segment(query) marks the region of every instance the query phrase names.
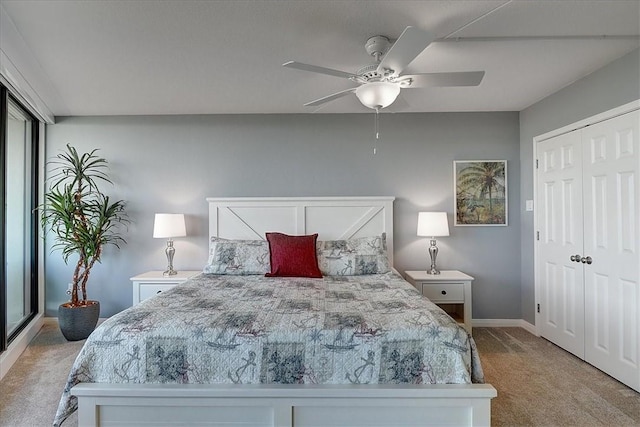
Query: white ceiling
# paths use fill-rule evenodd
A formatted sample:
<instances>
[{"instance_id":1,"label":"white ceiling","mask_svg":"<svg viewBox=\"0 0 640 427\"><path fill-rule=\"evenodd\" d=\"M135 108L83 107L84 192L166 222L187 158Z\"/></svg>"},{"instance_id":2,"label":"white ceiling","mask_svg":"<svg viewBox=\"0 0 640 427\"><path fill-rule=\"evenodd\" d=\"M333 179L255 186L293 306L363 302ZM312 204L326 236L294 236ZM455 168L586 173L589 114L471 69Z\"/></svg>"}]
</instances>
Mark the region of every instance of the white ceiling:
<instances>
[{"instance_id":1,"label":"white ceiling","mask_svg":"<svg viewBox=\"0 0 640 427\"><path fill-rule=\"evenodd\" d=\"M372 61L363 48L365 41L374 34L397 38L406 26L416 26L434 33L438 38L413 61L404 73L486 70L486 76L479 87L402 90L403 103L390 107L390 111L424 112L445 111L519 111L638 47L640 30L640 1L529 0L511 1L239 1L50 1L0 0L1 12L7 14L46 77L48 88L40 95L54 115L208 114L231 113L295 113L314 112L318 109L303 107L303 103L355 86L350 80L280 67L282 63L291 60L352 72ZM369 112L352 95L325 105L318 113ZM507 40L485 40L503 36Z\"/></svg>"}]
</instances>

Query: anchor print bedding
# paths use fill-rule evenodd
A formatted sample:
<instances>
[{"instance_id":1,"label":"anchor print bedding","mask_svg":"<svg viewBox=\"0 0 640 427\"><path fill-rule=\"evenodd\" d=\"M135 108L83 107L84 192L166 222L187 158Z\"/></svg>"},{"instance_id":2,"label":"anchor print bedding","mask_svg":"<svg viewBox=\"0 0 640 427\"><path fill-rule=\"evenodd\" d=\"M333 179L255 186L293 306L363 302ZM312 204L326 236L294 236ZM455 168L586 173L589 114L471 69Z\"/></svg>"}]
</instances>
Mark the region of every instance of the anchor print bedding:
<instances>
[{"instance_id":1,"label":"anchor print bedding","mask_svg":"<svg viewBox=\"0 0 640 427\"><path fill-rule=\"evenodd\" d=\"M354 276L326 276L320 279L282 278L202 274L153 298L147 300L110 318L100 325L88 339L73 365L53 425L60 425L77 407L77 401L70 393L72 386L84 382L117 383L224 383L247 384L265 383L294 384L369 384L483 383L483 374L474 341L467 332L438 307L425 298L394 271L383 274Z\"/></svg>"}]
</instances>

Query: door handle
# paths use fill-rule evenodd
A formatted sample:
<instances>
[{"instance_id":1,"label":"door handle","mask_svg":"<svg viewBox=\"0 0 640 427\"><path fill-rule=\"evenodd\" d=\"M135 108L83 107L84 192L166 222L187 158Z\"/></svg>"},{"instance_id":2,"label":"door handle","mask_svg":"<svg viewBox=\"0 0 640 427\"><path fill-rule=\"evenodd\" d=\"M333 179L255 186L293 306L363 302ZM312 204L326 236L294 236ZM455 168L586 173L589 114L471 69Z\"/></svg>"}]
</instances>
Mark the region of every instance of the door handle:
<instances>
[{"instance_id":1,"label":"door handle","mask_svg":"<svg viewBox=\"0 0 640 427\"><path fill-rule=\"evenodd\" d=\"M570 258L571 261L577 262L581 262L581 255L579 254L575 254L577 255L572 255Z\"/></svg>"},{"instance_id":2,"label":"door handle","mask_svg":"<svg viewBox=\"0 0 640 427\"><path fill-rule=\"evenodd\" d=\"M583 257L579 260L583 263L589 264L589 265L593 263L592 257L588 256L587 257Z\"/></svg>"}]
</instances>

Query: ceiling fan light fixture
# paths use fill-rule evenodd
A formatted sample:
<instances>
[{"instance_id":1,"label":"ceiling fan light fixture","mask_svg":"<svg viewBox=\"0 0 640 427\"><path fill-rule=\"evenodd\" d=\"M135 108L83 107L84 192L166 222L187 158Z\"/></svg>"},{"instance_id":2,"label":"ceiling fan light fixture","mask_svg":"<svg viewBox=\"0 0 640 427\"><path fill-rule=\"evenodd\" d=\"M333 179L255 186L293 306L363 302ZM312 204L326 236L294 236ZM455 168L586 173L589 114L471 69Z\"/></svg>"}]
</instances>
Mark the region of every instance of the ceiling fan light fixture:
<instances>
[{"instance_id":1,"label":"ceiling fan light fixture","mask_svg":"<svg viewBox=\"0 0 640 427\"><path fill-rule=\"evenodd\" d=\"M387 82L370 82L361 85L356 89L355 94L363 105L372 109L380 109L385 108L393 103L396 99L400 92L400 85L398 84Z\"/></svg>"}]
</instances>

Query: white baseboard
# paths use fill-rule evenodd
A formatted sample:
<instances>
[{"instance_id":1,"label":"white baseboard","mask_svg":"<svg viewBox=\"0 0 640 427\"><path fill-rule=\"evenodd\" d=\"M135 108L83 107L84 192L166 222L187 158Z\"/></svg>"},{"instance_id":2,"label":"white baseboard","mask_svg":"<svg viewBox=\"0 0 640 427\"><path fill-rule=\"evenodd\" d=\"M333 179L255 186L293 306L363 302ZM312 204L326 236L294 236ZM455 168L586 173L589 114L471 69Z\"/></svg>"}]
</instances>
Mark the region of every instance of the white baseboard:
<instances>
[{"instance_id":1,"label":"white baseboard","mask_svg":"<svg viewBox=\"0 0 640 427\"><path fill-rule=\"evenodd\" d=\"M43 315L39 313L27 326L11 343L6 350L0 354L0 380L8 373L11 366L15 363L31 341L37 334L43 325L44 321Z\"/></svg>"},{"instance_id":2,"label":"white baseboard","mask_svg":"<svg viewBox=\"0 0 640 427\"><path fill-rule=\"evenodd\" d=\"M520 327L526 330L530 333L534 335L539 336L536 327L532 324L528 322L523 319L472 319L472 327Z\"/></svg>"}]
</instances>

